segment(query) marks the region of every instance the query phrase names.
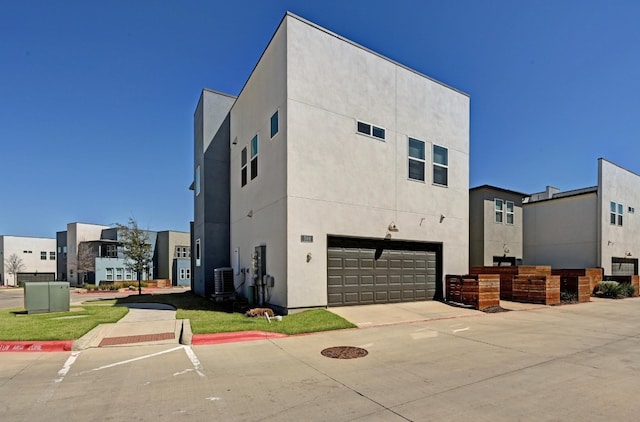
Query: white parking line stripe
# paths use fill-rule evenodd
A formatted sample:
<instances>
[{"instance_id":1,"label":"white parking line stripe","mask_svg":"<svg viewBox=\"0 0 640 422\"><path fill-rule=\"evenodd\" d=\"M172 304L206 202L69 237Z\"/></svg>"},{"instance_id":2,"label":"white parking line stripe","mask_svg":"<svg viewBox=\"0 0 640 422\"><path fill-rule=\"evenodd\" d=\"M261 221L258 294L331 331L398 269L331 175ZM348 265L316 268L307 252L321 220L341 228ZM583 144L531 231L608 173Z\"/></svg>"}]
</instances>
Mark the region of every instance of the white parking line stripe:
<instances>
[{"instance_id":1,"label":"white parking line stripe","mask_svg":"<svg viewBox=\"0 0 640 422\"><path fill-rule=\"evenodd\" d=\"M83 372L78 374L79 375L89 372L98 371L129 363L145 359L172 352L183 348L183 346L179 346L174 348L159 352L143 356L107 365L92 369L93 370Z\"/></svg>"},{"instance_id":2,"label":"white parking line stripe","mask_svg":"<svg viewBox=\"0 0 640 422\"><path fill-rule=\"evenodd\" d=\"M71 367L76 360L80 353L79 351L75 352L72 352L68 359L67 360L64 364L61 370L57 373L57 377L54 381L55 383L59 383L63 381L64 378L67 374L71 368Z\"/></svg>"},{"instance_id":3,"label":"white parking line stripe","mask_svg":"<svg viewBox=\"0 0 640 422\"><path fill-rule=\"evenodd\" d=\"M204 377L205 377L204 373L202 371L203 369L199 360L195 354L190 346L181 346L184 348L185 352L191 361L195 369L199 376Z\"/></svg>"}]
</instances>

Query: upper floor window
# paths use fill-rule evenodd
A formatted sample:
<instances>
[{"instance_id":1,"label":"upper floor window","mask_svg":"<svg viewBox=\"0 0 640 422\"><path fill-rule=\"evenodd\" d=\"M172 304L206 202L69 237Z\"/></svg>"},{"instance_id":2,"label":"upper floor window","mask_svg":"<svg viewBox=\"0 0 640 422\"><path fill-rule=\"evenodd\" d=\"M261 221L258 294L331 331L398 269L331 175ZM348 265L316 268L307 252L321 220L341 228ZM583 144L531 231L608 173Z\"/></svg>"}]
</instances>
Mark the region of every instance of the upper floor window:
<instances>
[{"instance_id":1,"label":"upper floor window","mask_svg":"<svg viewBox=\"0 0 640 422\"><path fill-rule=\"evenodd\" d=\"M385 133L385 129L383 128L366 123L365 122L357 121L357 132L363 134L374 137L379 139L384 140L386 135Z\"/></svg>"},{"instance_id":2,"label":"upper floor window","mask_svg":"<svg viewBox=\"0 0 640 422\"><path fill-rule=\"evenodd\" d=\"M425 181L425 142L413 138L409 138L408 159L408 175L409 179L421 181Z\"/></svg>"},{"instance_id":3,"label":"upper floor window","mask_svg":"<svg viewBox=\"0 0 640 422\"><path fill-rule=\"evenodd\" d=\"M175 258L189 258L190 256L190 248L185 246L176 246L175 248L175 252L174 254Z\"/></svg>"},{"instance_id":4,"label":"upper floor window","mask_svg":"<svg viewBox=\"0 0 640 422\"><path fill-rule=\"evenodd\" d=\"M251 139L251 180L255 179L258 174L258 133Z\"/></svg>"},{"instance_id":5,"label":"upper floor window","mask_svg":"<svg viewBox=\"0 0 640 422\"><path fill-rule=\"evenodd\" d=\"M113 268L106 268L106 280L109 281L113 281Z\"/></svg>"},{"instance_id":6,"label":"upper floor window","mask_svg":"<svg viewBox=\"0 0 640 422\"><path fill-rule=\"evenodd\" d=\"M270 123L270 137L273 138L278 133L279 129L279 112L277 111L271 116Z\"/></svg>"},{"instance_id":7,"label":"upper floor window","mask_svg":"<svg viewBox=\"0 0 640 422\"><path fill-rule=\"evenodd\" d=\"M241 185L242 187L246 185L247 183L247 149L246 147L242 149L241 154Z\"/></svg>"},{"instance_id":8,"label":"upper floor window","mask_svg":"<svg viewBox=\"0 0 640 422\"><path fill-rule=\"evenodd\" d=\"M615 202L611 201L610 204L610 224L614 225L623 226L623 214L624 206Z\"/></svg>"},{"instance_id":9,"label":"upper floor window","mask_svg":"<svg viewBox=\"0 0 640 422\"><path fill-rule=\"evenodd\" d=\"M56 258L56 253L54 252L49 252L49 260L55 260Z\"/></svg>"},{"instance_id":10,"label":"upper floor window","mask_svg":"<svg viewBox=\"0 0 640 422\"><path fill-rule=\"evenodd\" d=\"M196 168L195 175L195 193L197 197L200 193L201 188L200 171L200 166L199 164Z\"/></svg>"},{"instance_id":11,"label":"upper floor window","mask_svg":"<svg viewBox=\"0 0 640 422\"><path fill-rule=\"evenodd\" d=\"M502 223L504 219L504 201L501 199L496 199L498 198L494 199L494 210L495 220L493 220L497 223Z\"/></svg>"},{"instance_id":12,"label":"upper floor window","mask_svg":"<svg viewBox=\"0 0 640 422\"><path fill-rule=\"evenodd\" d=\"M514 224L514 202L510 201L505 201L506 211L506 224Z\"/></svg>"},{"instance_id":13,"label":"upper floor window","mask_svg":"<svg viewBox=\"0 0 640 422\"><path fill-rule=\"evenodd\" d=\"M47 252L45 251L41 251L40 259L42 260L46 260L47 258Z\"/></svg>"},{"instance_id":14,"label":"upper floor window","mask_svg":"<svg viewBox=\"0 0 640 422\"><path fill-rule=\"evenodd\" d=\"M433 183L444 186L448 186L448 149L437 145L433 145Z\"/></svg>"}]
</instances>

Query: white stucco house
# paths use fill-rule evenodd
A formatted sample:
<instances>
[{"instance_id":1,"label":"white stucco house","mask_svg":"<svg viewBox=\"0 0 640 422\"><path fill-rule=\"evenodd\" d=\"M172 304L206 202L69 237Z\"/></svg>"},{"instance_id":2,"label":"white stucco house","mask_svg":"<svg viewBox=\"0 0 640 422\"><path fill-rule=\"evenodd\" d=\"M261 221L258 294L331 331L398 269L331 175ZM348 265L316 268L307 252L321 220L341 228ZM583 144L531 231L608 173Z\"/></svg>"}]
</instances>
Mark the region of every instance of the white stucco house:
<instances>
[{"instance_id":1,"label":"white stucco house","mask_svg":"<svg viewBox=\"0 0 640 422\"><path fill-rule=\"evenodd\" d=\"M236 292L249 296L256 285L257 298L284 312L317 307L427 300L441 297L444 274L468 272L469 258L469 96L288 12L284 17L237 98L204 89L195 114L194 194L195 212L193 227L194 291L206 295L212 294L215 267L232 267Z\"/></svg>"},{"instance_id":2,"label":"white stucco house","mask_svg":"<svg viewBox=\"0 0 640 422\"><path fill-rule=\"evenodd\" d=\"M601 157L598 161L598 186L564 192L550 186L543 192L531 195L524 203L524 260L527 265L549 265L559 268L579 268L602 267L605 275L631 275L638 274L638 258L640 254L640 216L635 216L635 209L640 203L640 175L619 166Z\"/></svg>"},{"instance_id":3,"label":"white stucco house","mask_svg":"<svg viewBox=\"0 0 640 422\"><path fill-rule=\"evenodd\" d=\"M9 286L17 286L24 282L35 281L54 281L56 278L56 239L52 238L1 235L0 238L0 285Z\"/></svg>"}]
</instances>

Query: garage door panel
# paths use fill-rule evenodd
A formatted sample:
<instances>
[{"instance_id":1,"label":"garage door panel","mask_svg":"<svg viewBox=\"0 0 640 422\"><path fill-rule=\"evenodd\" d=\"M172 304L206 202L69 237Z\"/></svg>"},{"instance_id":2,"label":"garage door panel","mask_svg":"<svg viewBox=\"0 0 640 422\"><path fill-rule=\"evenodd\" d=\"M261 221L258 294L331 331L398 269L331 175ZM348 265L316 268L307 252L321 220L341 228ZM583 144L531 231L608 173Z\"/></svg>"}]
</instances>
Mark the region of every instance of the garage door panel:
<instances>
[{"instance_id":1,"label":"garage door panel","mask_svg":"<svg viewBox=\"0 0 640 422\"><path fill-rule=\"evenodd\" d=\"M347 242L351 247L329 247L327 264L328 270L328 306L338 306L377 303L390 303L432 299L435 293L437 268L437 253L433 251L387 248L383 250L365 247L357 247L358 243L379 244L384 242L351 239ZM425 245L415 243L418 249Z\"/></svg>"}]
</instances>

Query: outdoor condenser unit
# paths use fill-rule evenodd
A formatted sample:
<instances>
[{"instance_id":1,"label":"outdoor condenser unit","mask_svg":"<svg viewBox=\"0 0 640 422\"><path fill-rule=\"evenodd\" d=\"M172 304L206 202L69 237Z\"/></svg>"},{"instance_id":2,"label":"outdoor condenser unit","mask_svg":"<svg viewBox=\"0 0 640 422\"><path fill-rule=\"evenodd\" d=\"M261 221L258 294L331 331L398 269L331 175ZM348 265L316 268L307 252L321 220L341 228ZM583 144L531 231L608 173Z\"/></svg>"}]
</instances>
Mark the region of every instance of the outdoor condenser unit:
<instances>
[{"instance_id":1,"label":"outdoor condenser unit","mask_svg":"<svg viewBox=\"0 0 640 422\"><path fill-rule=\"evenodd\" d=\"M223 267L214 269L214 296L228 296L234 294L235 292L233 269L229 267Z\"/></svg>"}]
</instances>

